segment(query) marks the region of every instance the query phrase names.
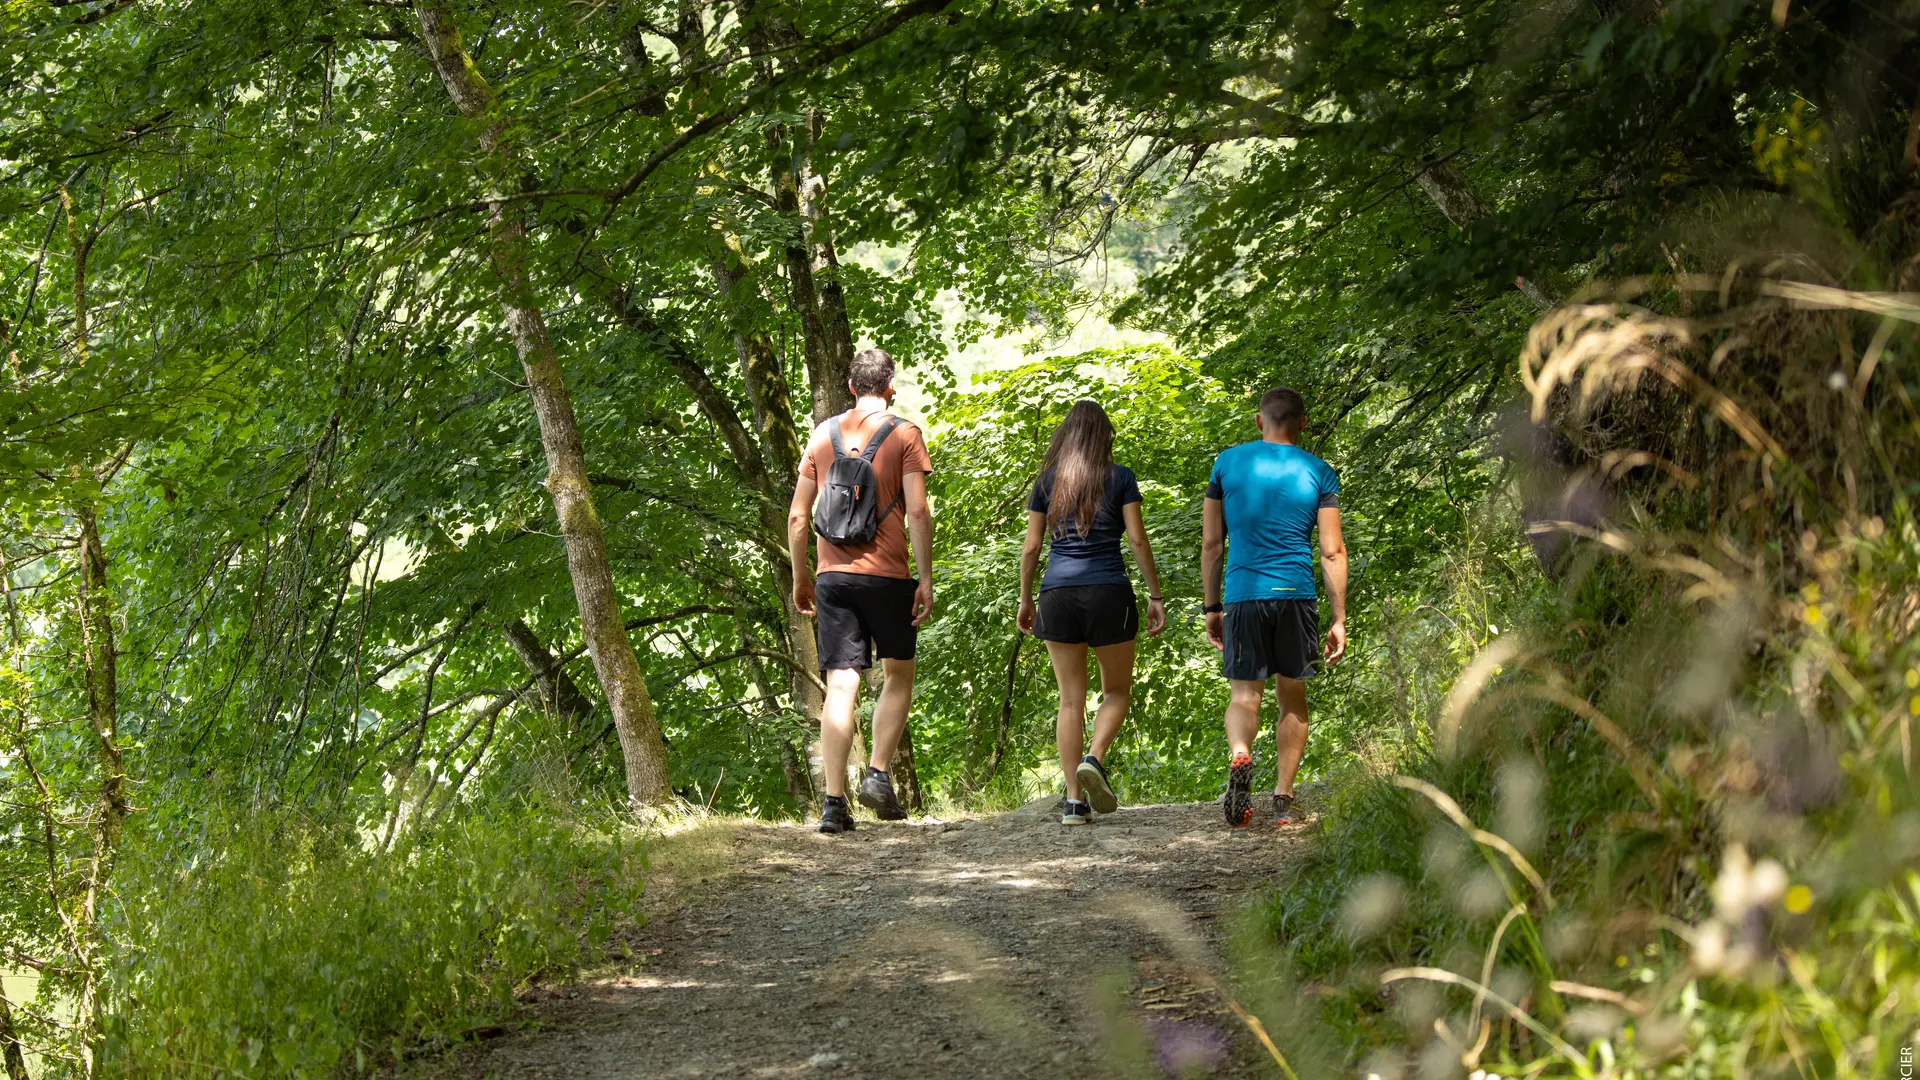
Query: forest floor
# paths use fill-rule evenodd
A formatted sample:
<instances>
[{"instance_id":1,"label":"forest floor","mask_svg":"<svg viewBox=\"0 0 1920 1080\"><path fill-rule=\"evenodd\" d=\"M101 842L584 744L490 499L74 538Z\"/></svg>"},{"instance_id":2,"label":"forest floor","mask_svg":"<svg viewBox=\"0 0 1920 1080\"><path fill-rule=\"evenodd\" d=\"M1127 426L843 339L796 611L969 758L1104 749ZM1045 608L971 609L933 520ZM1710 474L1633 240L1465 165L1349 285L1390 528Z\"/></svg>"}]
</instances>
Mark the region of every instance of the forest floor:
<instances>
[{"instance_id":1,"label":"forest floor","mask_svg":"<svg viewBox=\"0 0 1920 1080\"><path fill-rule=\"evenodd\" d=\"M1219 989L1237 916L1255 891L1303 851L1312 828L1227 830L1214 803L1126 807L1081 829L1058 824L1057 798L994 816L887 823L864 820L853 834L829 838L803 826L730 822L706 828L705 858L660 859L648 923L614 947L628 958L618 972L523 993L523 1023L401 1071L407 1078L714 1077L944 1078L1196 1075L1272 1075L1275 1067Z\"/></svg>"}]
</instances>

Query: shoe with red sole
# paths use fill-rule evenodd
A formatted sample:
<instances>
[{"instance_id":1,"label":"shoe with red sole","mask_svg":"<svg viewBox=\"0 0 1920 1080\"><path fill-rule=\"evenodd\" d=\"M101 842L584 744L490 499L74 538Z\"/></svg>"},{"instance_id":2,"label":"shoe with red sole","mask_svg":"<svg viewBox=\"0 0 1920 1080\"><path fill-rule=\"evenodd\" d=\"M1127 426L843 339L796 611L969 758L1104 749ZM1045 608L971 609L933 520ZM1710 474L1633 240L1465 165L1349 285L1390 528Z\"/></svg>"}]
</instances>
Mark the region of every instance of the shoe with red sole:
<instances>
[{"instance_id":1,"label":"shoe with red sole","mask_svg":"<svg viewBox=\"0 0 1920 1080\"><path fill-rule=\"evenodd\" d=\"M1275 826L1283 828L1295 827L1304 823L1307 815L1300 809L1292 795L1272 795Z\"/></svg>"},{"instance_id":2,"label":"shoe with red sole","mask_svg":"<svg viewBox=\"0 0 1920 1080\"><path fill-rule=\"evenodd\" d=\"M1231 758L1227 788L1220 799L1227 825L1236 828L1245 827L1251 823L1253 815L1251 796L1251 784L1254 764L1251 756L1245 753L1237 753Z\"/></svg>"}]
</instances>

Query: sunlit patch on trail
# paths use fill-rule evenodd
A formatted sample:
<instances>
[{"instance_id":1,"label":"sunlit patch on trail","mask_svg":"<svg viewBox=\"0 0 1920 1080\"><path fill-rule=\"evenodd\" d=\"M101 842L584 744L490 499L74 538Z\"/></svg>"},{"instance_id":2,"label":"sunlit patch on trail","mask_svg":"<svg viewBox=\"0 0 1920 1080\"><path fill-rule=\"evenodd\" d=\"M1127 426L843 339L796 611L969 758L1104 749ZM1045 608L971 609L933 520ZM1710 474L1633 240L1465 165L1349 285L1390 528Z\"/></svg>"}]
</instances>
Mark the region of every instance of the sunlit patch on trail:
<instances>
[{"instance_id":1,"label":"sunlit patch on trail","mask_svg":"<svg viewBox=\"0 0 1920 1080\"><path fill-rule=\"evenodd\" d=\"M1054 816L1013 813L961 821L950 827L862 829L849 844L797 828L738 822L719 847L728 854L732 872L714 876L700 860L677 862L701 878L697 891L661 883L671 903L630 942L628 969L575 992L566 988L530 999L546 1032L493 1040L473 1051L461 1076L918 1076L930 1080L963 1080L1000 1075L1232 1076L1270 1073L1272 1060L1218 990L1230 965L1225 939L1240 899L1305 847L1297 834L1225 835L1212 804L1132 809L1084 832L1063 834ZM912 1000L910 1010L873 1009L875 995Z\"/></svg>"}]
</instances>

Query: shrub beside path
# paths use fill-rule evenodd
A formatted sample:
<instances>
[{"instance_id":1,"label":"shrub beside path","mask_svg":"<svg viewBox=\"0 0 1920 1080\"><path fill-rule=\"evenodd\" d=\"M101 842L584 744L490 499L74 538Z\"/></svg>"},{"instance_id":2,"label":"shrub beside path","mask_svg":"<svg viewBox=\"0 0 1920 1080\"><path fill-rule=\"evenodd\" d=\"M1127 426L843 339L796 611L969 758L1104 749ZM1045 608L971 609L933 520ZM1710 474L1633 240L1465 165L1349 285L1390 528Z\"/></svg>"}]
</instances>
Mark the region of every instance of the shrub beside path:
<instances>
[{"instance_id":1,"label":"shrub beside path","mask_svg":"<svg viewBox=\"0 0 1920 1080\"><path fill-rule=\"evenodd\" d=\"M1130 807L1081 829L1059 826L1056 800L1041 800L1007 814L949 821L863 822L854 834L831 839L799 826L737 825L725 839L727 871L688 889L626 942L626 973L528 993L528 1025L403 1070L408 1077L459 1078L891 1077L944 1078L1099 1075L1271 1075L1278 1071L1218 990L1229 926L1250 895L1305 849L1307 830L1226 830L1213 803Z\"/></svg>"}]
</instances>

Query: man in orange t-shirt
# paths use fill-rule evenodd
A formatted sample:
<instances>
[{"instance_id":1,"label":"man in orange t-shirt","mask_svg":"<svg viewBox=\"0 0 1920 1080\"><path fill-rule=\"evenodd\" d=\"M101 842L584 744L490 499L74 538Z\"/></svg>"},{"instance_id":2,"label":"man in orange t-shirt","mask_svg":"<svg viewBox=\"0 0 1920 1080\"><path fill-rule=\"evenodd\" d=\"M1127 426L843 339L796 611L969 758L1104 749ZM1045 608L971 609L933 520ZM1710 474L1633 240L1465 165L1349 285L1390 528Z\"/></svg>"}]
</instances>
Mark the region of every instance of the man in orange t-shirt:
<instances>
[{"instance_id":1,"label":"man in orange t-shirt","mask_svg":"<svg viewBox=\"0 0 1920 1080\"><path fill-rule=\"evenodd\" d=\"M817 616L817 642L827 690L821 716L821 743L827 793L819 831L836 834L854 828L845 793L846 765L856 728L854 714L863 672L877 653L885 673L884 686L874 708L871 758L859 785L858 799L886 821L906 818L886 770L902 738L911 699L917 629L932 613L932 521L926 494L926 476L932 469L921 432L912 423L897 421L887 430L894 393L892 357L881 349L867 349L854 356L848 384L856 399L854 408L817 426L803 457L789 515L788 534L796 609ZM819 537L817 583L807 559L816 499L837 455L832 440L836 426L845 455L858 457L873 436L883 438L872 458L874 498L880 515L870 543L844 546ZM908 533L918 578L908 568Z\"/></svg>"}]
</instances>

